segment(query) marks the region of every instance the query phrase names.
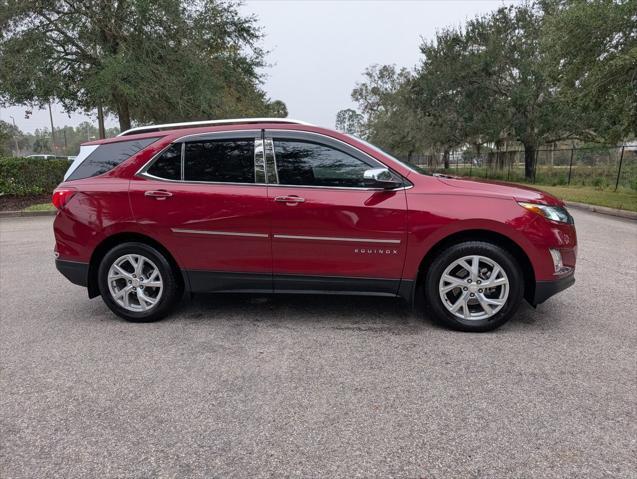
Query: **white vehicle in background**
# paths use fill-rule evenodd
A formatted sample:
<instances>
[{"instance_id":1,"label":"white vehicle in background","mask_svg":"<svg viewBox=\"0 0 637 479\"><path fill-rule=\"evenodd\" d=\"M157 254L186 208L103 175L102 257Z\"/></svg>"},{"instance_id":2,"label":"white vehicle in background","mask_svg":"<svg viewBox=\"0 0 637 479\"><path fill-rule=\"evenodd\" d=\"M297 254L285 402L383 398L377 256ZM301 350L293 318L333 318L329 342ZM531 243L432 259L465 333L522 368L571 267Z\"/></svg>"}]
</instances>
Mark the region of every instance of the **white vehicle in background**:
<instances>
[{"instance_id":1,"label":"white vehicle in background","mask_svg":"<svg viewBox=\"0 0 637 479\"><path fill-rule=\"evenodd\" d=\"M62 156L58 155L40 154L32 154L34 155L29 155L25 158L35 159L50 160L56 160L60 159L70 161L72 161L77 157L73 156Z\"/></svg>"}]
</instances>

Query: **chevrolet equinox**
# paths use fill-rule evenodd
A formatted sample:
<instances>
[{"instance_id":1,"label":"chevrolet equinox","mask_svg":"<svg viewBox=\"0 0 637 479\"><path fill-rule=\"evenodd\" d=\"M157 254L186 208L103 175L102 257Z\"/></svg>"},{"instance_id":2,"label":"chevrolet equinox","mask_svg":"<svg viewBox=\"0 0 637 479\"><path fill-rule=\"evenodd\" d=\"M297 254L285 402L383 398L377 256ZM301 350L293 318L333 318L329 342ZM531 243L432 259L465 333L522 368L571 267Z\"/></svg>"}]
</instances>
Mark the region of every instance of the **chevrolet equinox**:
<instances>
[{"instance_id":1,"label":"chevrolet equinox","mask_svg":"<svg viewBox=\"0 0 637 479\"><path fill-rule=\"evenodd\" d=\"M165 316L184 294L241 292L373 295L405 298L410 304L422 304L431 317L448 327L468 331L490 331L510 319L524 298L534 306L573 284L576 255L576 234L572 218L560 200L536 189L425 173L352 136L288 119L242 119L135 127L114 138L85 143L51 199L58 210L54 221L56 268L73 283L87 287L89 299L99 295L114 313L130 321L155 321Z\"/></svg>"}]
</instances>

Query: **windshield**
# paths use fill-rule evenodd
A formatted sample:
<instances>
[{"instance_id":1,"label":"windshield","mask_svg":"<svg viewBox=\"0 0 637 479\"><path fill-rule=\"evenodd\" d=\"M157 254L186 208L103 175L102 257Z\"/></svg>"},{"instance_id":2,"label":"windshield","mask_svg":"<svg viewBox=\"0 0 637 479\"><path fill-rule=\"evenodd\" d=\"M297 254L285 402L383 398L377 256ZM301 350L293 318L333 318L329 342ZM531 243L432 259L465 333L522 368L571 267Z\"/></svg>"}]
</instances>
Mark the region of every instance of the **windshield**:
<instances>
[{"instance_id":1,"label":"windshield","mask_svg":"<svg viewBox=\"0 0 637 479\"><path fill-rule=\"evenodd\" d=\"M424 169L418 166L404 161L399 159L376 146L356 136L349 134L345 134L349 137L384 155L404 166L409 169L415 172L426 175L432 175Z\"/></svg>"}]
</instances>

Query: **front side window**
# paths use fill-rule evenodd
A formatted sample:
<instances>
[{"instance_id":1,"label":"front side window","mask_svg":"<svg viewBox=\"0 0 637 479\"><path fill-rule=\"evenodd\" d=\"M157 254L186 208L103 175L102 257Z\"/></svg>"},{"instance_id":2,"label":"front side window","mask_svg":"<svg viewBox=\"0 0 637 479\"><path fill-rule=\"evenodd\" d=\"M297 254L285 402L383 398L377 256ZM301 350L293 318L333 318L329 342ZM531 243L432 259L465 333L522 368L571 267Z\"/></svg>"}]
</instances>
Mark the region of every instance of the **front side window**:
<instances>
[{"instance_id":1,"label":"front side window","mask_svg":"<svg viewBox=\"0 0 637 479\"><path fill-rule=\"evenodd\" d=\"M67 180L75 180L97 176L105 173L114 168L152 143L159 139L155 137L135 140L131 140L108 143L98 145L96 149L89 154L84 161L79 164L68 177Z\"/></svg>"},{"instance_id":2,"label":"front side window","mask_svg":"<svg viewBox=\"0 0 637 479\"><path fill-rule=\"evenodd\" d=\"M206 140L186 143L184 162L184 181L247 183L255 183L254 146L254 139Z\"/></svg>"},{"instance_id":3,"label":"front side window","mask_svg":"<svg viewBox=\"0 0 637 479\"><path fill-rule=\"evenodd\" d=\"M160 154L147 171L148 174L159 178L173 180L181 180L181 157L182 143L174 144Z\"/></svg>"},{"instance_id":4,"label":"front side window","mask_svg":"<svg viewBox=\"0 0 637 479\"><path fill-rule=\"evenodd\" d=\"M275 160L278 174L279 184L288 185L322 186L335 187L363 187L367 186L364 176L364 171L374 167L342 151L320 144L306 141L294 140L275 140L274 144Z\"/></svg>"}]
</instances>

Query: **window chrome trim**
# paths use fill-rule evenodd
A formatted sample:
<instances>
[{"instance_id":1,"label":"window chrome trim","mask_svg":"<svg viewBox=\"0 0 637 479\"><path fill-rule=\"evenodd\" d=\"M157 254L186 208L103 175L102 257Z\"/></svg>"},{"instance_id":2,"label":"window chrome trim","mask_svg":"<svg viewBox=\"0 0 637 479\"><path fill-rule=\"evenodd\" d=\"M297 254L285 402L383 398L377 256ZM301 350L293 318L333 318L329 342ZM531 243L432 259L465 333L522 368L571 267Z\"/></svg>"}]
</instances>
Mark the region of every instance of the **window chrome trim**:
<instances>
[{"instance_id":1,"label":"window chrome trim","mask_svg":"<svg viewBox=\"0 0 637 479\"><path fill-rule=\"evenodd\" d=\"M181 145L181 149L180 170L180 181L184 181L185 177L185 153L186 143L182 141Z\"/></svg>"},{"instance_id":2,"label":"window chrome trim","mask_svg":"<svg viewBox=\"0 0 637 479\"><path fill-rule=\"evenodd\" d=\"M182 167L185 167L185 143L194 139L212 134L222 136L228 133L232 133L253 132L258 130L252 129L245 130L231 130L224 132L209 132L184 136L176 139L155 155L135 173L135 176L145 177L160 181L175 183L190 184L228 185L237 186L264 186L273 187L306 188L364 191L371 191L382 192L380 191L395 192L413 188L413 184L402 175L398 173L392 168L356 147L336 138L320 133L301 130L294 130L274 129L265 130L266 134L265 140L273 140L272 136L268 139L267 134L272 134L272 132L284 132L299 133L320 136L343 144L370 158L375 162L384 166L397 175L407 184L401 187L390 189L367 187L320 186L316 185L285 185L277 183L267 183L267 175L266 178L266 183L250 183L220 182L189 180L185 180L185 175L182 174L182 180L174 180L158 177L147 173L146 170L150 168L159 155L176 143L182 142ZM272 149L274 157L274 143ZM275 167L277 174L277 182L278 180L278 172Z\"/></svg>"},{"instance_id":3,"label":"window chrome trim","mask_svg":"<svg viewBox=\"0 0 637 479\"><path fill-rule=\"evenodd\" d=\"M264 152L263 139L259 137L254 139L254 159L253 157L255 183L262 183L257 179L263 178L263 183L267 183L267 170L265 156Z\"/></svg>"},{"instance_id":4,"label":"window chrome trim","mask_svg":"<svg viewBox=\"0 0 637 479\"><path fill-rule=\"evenodd\" d=\"M274 183L270 183L270 174L266 175L266 181L270 184L275 185L279 184L279 179L278 170L274 148L273 138L265 138L265 147L264 151L266 163L266 168L267 170L268 156L268 152L271 156L272 162L272 168L274 172Z\"/></svg>"},{"instance_id":5,"label":"window chrome trim","mask_svg":"<svg viewBox=\"0 0 637 479\"><path fill-rule=\"evenodd\" d=\"M201 230L184 229L176 228L171 228L172 233L197 234L207 235L230 236L248 237L265 238L269 238L269 234L261 233L249 233L235 232L223 231Z\"/></svg>"},{"instance_id":6,"label":"window chrome trim","mask_svg":"<svg viewBox=\"0 0 637 479\"><path fill-rule=\"evenodd\" d=\"M295 239L315 241L338 241L349 242L372 243L395 244L400 244L402 240L384 239L356 238L346 237L330 237L312 236L292 235L274 234L272 238L279 239Z\"/></svg>"},{"instance_id":7,"label":"window chrome trim","mask_svg":"<svg viewBox=\"0 0 637 479\"><path fill-rule=\"evenodd\" d=\"M411 189L413 185L404 186L391 189L382 188L364 187L354 187L332 186L304 185L298 185L276 184L270 183L265 186L271 187L284 188L295 188L318 189L348 190L361 191L384 192L394 192Z\"/></svg>"}]
</instances>

